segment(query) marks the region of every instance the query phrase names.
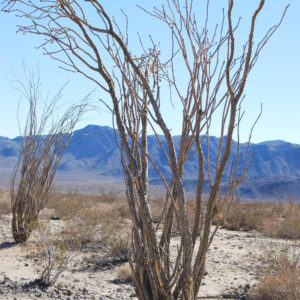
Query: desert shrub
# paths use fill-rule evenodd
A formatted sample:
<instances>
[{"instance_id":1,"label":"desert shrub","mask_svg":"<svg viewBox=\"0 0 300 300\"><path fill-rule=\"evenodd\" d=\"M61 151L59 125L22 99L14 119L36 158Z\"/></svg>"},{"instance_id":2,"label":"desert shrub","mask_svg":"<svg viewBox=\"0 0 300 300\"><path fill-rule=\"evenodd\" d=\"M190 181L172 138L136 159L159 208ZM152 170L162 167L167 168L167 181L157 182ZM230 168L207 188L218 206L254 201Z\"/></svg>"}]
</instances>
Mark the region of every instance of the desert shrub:
<instances>
[{"instance_id":1,"label":"desert shrub","mask_svg":"<svg viewBox=\"0 0 300 300\"><path fill-rule=\"evenodd\" d=\"M61 219L64 225L60 233L60 238L62 238L68 242L73 251L93 250L94 252L97 248L97 243L99 239L99 232L100 216L98 202L97 198L92 196L82 195L76 192L71 191L67 193L53 193L49 202L48 208L54 211L53 214L56 219Z\"/></svg>"},{"instance_id":2,"label":"desert shrub","mask_svg":"<svg viewBox=\"0 0 300 300\"><path fill-rule=\"evenodd\" d=\"M55 213L65 224L60 234L64 240L68 241L69 245L73 251L102 252L92 258L90 261L98 266L104 266L120 264L128 261L129 255L129 220L130 216L128 206L126 200L120 196L116 201L111 201L101 195L99 196L81 195L76 192L70 192L63 194L56 194L52 195L52 201L49 201L49 208L54 209Z\"/></svg>"},{"instance_id":3,"label":"desert shrub","mask_svg":"<svg viewBox=\"0 0 300 300\"><path fill-rule=\"evenodd\" d=\"M99 230L98 232L100 236L98 246L100 251L91 255L88 259L88 263L92 264L98 269L111 268L129 261L130 249L130 220L126 217L124 217L124 210L122 209L118 209L118 203L113 203L108 205L103 202L99 207L98 211L99 221ZM125 214L127 216L128 213Z\"/></svg>"},{"instance_id":4,"label":"desert shrub","mask_svg":"<svg viewBox=\"0 0 300 300\"><path fill-rule=\"evenodd\" d=\"M222 223L222 227L231 230L256 230L265 235L275 238L298 239L300 238L300 205L293 200L290 199L288 203L284 203L283 201L278 201L278 203L272 202L234 202L228 213Z\"/></svg>"},{"instance_id":5,"label":"desert shrub","mask_svg":"<svg viewBox=\"0 0 300 300\"><path fill-rule=\"evenodd\" d=\"M262 214L262 210L260 210L259 205L255 209L249 205L240 202L236 202L231 208L225 219L224 219L222 223L222 227L231 230L242 230L246 231L253 230L261 230L263 218Z\"/></svg>"},{"instance_id":6,"label":"desert shrub","mask_svg":"<svg viewBox=\"0 0 300 300\"><path fill-rule=\"evenodd\" d=\"M280 200L278 205L279 209L275 210L277 214L271 219L264 219L264 225L263 232L265 235L277 238L292 239L300 239L300 205L296 203L292 197L288 198L288 203L284 203ZM280 209L280 214L278 213Z\"/></svg>"},{"instance_id":7,"label":"desert shrub","mask_svg":"<svg viewBox=\"0 0 300 300\"><path fill-rule=\"evenodd\" d=\"M80 194L76 191L70 191L66 193L55 193L51 194L47 207L54 211L58 218L67 220L76 218L82 214L82 211L86 217L89 213L98 212L101 216L101 211L110 211L109 214L114 214L118 217L126 218L130 218L130 215L126 199L119 196L113 201L108 200L111 198L102 197L104 195L86 195Z\"/></svg>"},{"instance_id":8,"label":"desert shrub","mask_svg":"<svg viewBox=\"0 0 300 300\"><path fill-rule=\"evenodd\" d=\"M99 236L100 224L99 216L94 211L93 213L89 212L83 211L80 217L76 217L73 219L69 219L65 221L65 224L61 233L61 237L69 242L69 244L73 251L97 251L100 238Z\"/></svg>"},{"instance_id":9,"label":"desert shrub","mask_svg":"<svg viewBox=\"0 0 300 300\"><path fill-rule=\"evenodd\" d=\"M50 194L47 207L53 209L58 218L66 220L68 219L72 219L79 215L83 210L96 206L97 201L93 198L90 199L88 196L79 194L77 191L72 191L72 190L65 193L60 193L58 192Z\"/></svg>"},{"instance_id":10,"label":"desert shrub","mask_svg":"<svg viewBox=\"0 0 300 300\"><path fill-rule=\"evenodd\" d=\"M130 266L129 263L126 263L122 265L117 267L115 271L116 277L118 282L125 283L133 282L132 281L132 271Z\"/></svg>"},{"instance_id":11,"label":"desert shrub","mask_svg":"<svg viewBox=\"0 0 300 300\"><path fill-rule=\"evenodd\" d=\"M150 203L152 210L152 217L154 222L157 223L160 221L161 215L164 208L164 198L162 197L158 197L156 198L152 198L150 202Z\"/></svg>"},{"instance_id":12,"label":"desert shrub","mask_svg":"<svg viewBox=\"0 0 300 300\"><path fill-rule=\"evenodd\" d=\"M101 186L100 189L100 196L102 201L105 202L109 203L113 203L119 200L120 198L120 191L116 186L112 185L107 185L105 186Z\"/></svg>"},{"instance_id":13,"label":"desert shrub","mask_svg":"<svg viewBox=\"0 0 300 300\"><path fill-rule=\"evenodd\" d=\"M0 192L0 215L4 215L10 213L11 211L11 205L9 196L9 192L7 190L1 189Z\"/></svg>"},{"instance_id":14,"label":"desert shrub","mask_svg":"<svg viewBox=\"0 0 300 300\"><path fill-rule=\"evenodd\" d=\"M265 254L265 257L267 257L267 265L264 271L261 276L257 287L255 291L251 294L251 299L256 300L280 300L284 299L289 300L300 300L300 268L299 257L290 247L286 247L280 251L279 255L274 254L274 250L271 255L269 254Z\"/></svg>"},{"instance_id":15,"label":"desert shrub","mask_svg":"<svg viewBox=\"0 0 300 300\"><path fill-rule=\"evenodd\" d=\"M57 232L53 231L53 230L49 224L49 222L40 222L36 227L38 229L35 242L34 247L27 246L30 254L30 257L34 259L35 265L37 271L40 275L33 283L42 287L46 287L51 286L55 284L59 276L68 268L69 264L75 256L74 253L71 249L69 242L61 239L58 242L57 238Z\"/></svg>"},{"instance_id":16,"label":"desert shrub","mask_svg":"<svg viewBox=\"0 0 300 300\"><path fill-rule=\"evenodd\" d=\"M130 251L129 244L130 237L129 222L122 218L121 216L117 216L113 214L113 210L111 210L104 215L102 215L101 221L101 243L104 250L106 254L106 258L110 257L115 263L119 263L128 262L129 258Z\"/></svg>"},{"instance_id":17,"label":"desert shrub","mask_svg":"<svg viewBox=\"0 0 300 300\"><path fill-rule=\"evenodd\" d=\"M300 216L295 218L276 219L266 220L264 221L264 225L262 233L266 235L274 238L293 239L300 239Z\"/></svg>"},{"instance_id":18,"label":"desert shrub","mask_svg":"<svg viewBox=\"0 0 300 300\"><path fill-rule=\"evenodd\" d=\"M281 238L292 239L300 239L300 217L295 217L297 218L289 218L285 219L277 224L277 231L276 233L277 237Z\"/></svg>"}]
</instances>

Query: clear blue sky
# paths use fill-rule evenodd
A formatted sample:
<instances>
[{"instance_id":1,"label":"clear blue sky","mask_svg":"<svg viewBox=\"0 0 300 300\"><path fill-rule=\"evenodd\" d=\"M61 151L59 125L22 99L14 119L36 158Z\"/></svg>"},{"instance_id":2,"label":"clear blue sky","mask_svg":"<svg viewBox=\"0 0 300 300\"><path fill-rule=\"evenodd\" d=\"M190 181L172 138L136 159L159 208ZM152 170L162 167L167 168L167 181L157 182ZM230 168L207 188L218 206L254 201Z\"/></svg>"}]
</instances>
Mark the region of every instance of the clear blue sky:
<instances>
[{"instance_id":1,"label":"clear blue sky","mask_svg":"<svg viewBox=\"0 0 300 300\"><path fill-rule=\"evenodd\" d=\"M286 4L291 3L284 22L263 51L255 68L250 75L245 92L246 96L244 107L246 114L241 134L242 140L246 140L250 124L256 117L260 109L260 103L263 102L263 114L255 129L252 141L257 142L268 140L283 140L300 144L300 4L300 0L267 0L265 7L258 20L257 27L257 37L262 36L267 29L278 21ZM1 43L0 52L0 99L1 103L0 118L0 136L14 137L19 134L16 115L18 103L18 95L11 85L10 81L15 76L22 79L23 75L22 67L23 61L30 67L40 66L44 92L55 91L65 82L70 81L64 93L66 103L79 100L91 91L95 90L91 98L96 99L102 96L102 92L95 89L95 86L80 76L63 71L58 68L58 63L43 55L41 50L34 49L40 42L38 37L15 33L17 24L23 21L10 14L0 13L0 39ZM167 41L168 31L158 22L147 16L137 8L136 3L149 8L164 2L164 0L104 0L104 6L117 18L121 18L120 9L124 9L129 18L130 33L133 37L138 30L142 36L153 35L156 40ZM243 29L249 25L247 16L252 12L258 1L254 0L238 0L235 9L235 15L242 17L241 33L238 38L242 38ZM111 115L103 110L96 112L90 112L78 126L80 128L88 124L111 125ZM177 109L164 108L163 112L173 133L180 134L179 120L181 116ZM215 16L220 13L220 7L226 6L227 0L211 0L211 14ZM133 50L137 46L135 37L131 45ZM218 130L212 130L212 134L218 135Z\"/></svg>"}]
</instances>

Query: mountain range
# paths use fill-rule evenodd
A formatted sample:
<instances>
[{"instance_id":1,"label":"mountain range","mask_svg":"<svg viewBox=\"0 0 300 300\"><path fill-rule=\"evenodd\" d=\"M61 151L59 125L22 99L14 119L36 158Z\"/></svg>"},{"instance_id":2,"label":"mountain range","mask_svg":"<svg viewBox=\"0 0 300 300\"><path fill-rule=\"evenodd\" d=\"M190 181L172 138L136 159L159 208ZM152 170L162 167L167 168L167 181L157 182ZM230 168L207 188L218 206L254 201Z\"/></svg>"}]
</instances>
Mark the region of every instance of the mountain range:
<instances>
[{"instance_id":1,"label":"mountain range","mask_svg":"<svg viewBox=\"0 0 300 300\"><path fill-rule=\"evenodd\" d=\"M238 189L237 193L242 199L263 200L291 196L297 201L300 197L300 145L290 143L282 141L268 141L256 144L250 144L249 152L252 162L245 179ZM85 178L103 179L121 181L123 176L120 160L120 153L115 138L113 128L91 125L82 129L75 131L70 145L64 155L57 173L60 179L64 178L69 181L81 181ZM12 138L0 137L0 176L0 180L8 176L15 164L20 150L21 137ZM171 179L171 173L166 159L155 136L149 136L149 152L167 179ZM193 156L187 162L184 169L184 183L188 192L194 192L196 185L197 167L198 163L197 157ZM218 137L210 137L210 148L211 168L213 172L219 141ZM149 173L150 181L155 185L160 185L160 180L154 168L150 166ZM244 163L247 155L248 144L240 144L240 165ZM174 136L175 149L179 150L180 136ZM207 149L206 145L207 139L203 139L203 149ZM229 173L229 167L224 174L225 180ZM206 179L205 190L210 190ZM166 141L161 137L162 144L166 145ZM238 143L233 142L233 150ZM239 168L238 172L243 171Z\"/></svg>"}]
</instances>

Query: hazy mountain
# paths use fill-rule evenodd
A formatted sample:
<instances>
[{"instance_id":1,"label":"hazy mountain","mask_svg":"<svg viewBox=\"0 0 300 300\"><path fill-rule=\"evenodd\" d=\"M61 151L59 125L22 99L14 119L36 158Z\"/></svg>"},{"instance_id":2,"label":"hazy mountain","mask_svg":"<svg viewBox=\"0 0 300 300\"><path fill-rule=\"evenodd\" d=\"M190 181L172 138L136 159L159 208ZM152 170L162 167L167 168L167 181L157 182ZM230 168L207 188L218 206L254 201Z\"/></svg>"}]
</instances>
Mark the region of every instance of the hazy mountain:
<instances>
[{"instance_id":1,"label":"hazy mountain","mask_svg":"<svg viewBox=\"0 0 300 300\"><path fill-rule=\"evenodd\" d=\"M257 199L274 197L278 193L282 195L290 194L299 197L300 195L300 145L293 144L282 141L269 141L257 144L251 144L249 151L249 158L252 162L251 166L247 173L247 178L240 187L238 192L243 197ZM120 155L113 129L109 127L103 127L90 125L80 130L77 130L72 138L72 142L65 154L59 167L59 174L74 174L78 174L78 180L85 174L92 174L103 177L121 179L123 174L120 163ZM0 171L12 169L16 162L21 140L20 137L13 139L9 139L4 137L0 137ZM171 176L167 161L157 141L155 136L149 136L149 152L161 169L166 178L170 178ZM197 167L198 163L196 155L185 164L184 175L186 188L191 191L195 189L197 174ZM215 137L210 137L210 147L211 167L213 171L219 139ZM247 144L240 144L240 161L242 165L246 158L248 150ZM160 183L154 168L150 167L150 178L153 183ZM178 152L179 147L180 136L174 136L175 147ZM206 140L203 140L203 147L206 157ZM161 137L162 144L166 146L166 141ZM233 150L236 150L236 143L233 143ZM225 172L225 177L228 176L228 168ZM205 188L209 189L208 183Z\"/></svg>"}]
</instances>

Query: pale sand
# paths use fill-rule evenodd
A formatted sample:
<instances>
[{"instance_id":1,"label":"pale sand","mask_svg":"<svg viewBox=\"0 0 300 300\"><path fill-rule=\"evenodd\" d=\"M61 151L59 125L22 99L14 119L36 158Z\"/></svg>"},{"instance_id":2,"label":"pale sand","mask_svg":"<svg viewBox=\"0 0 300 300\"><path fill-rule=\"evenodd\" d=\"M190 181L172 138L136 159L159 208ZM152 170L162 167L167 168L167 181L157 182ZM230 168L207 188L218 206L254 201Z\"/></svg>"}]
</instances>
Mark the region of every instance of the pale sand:
<instances>
[{"instance_id":1,"label":"pale sand","mask_svg":"<svg viewBox=\"0 0 300 300\"><path fill-rule=\"evenodd\" d=\"M16 299L20 300L33 299L56 299L77 299L133 299L134 289L128 284L117 284L110 282L116 278L116 274L114 269L108 270L95 270L82 261L83 257L90 254L80 254L73 260L68 269L60 277L54 287L45 292L23 292L13 288L10 290L5 286L10 284L20 286L37 278L35 263L32 258L28 257L28 249L34 245L34 235L27 243L26 247L14 244L10 232L10 216L0 216L0 299ZM252 287L257 283L257 278L256 274L260 263L257 258L265 251L270 248L278 248L287 243L283 240L272 240L254 232L237 232L220 229L216 236L209 252L206 267L207 274L202 285L199 297L214 297L214 299L221 299L221 295L230 291L236 288L241 290L244 286L248 284ZM176 251L176 246L179 242L179 238L173 237L171 246L173 252ZM296 247L300 248L300 240L295 242ZM11 281L5 280L4 276L8 277ZM53 223L60 221L48 221ZM49 297L52 291L53 297ZM12 294L15 290L16 294Z\"/></svg>"}]
</instances>

